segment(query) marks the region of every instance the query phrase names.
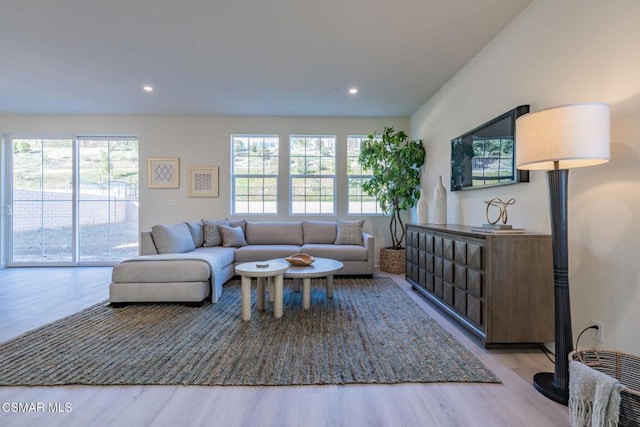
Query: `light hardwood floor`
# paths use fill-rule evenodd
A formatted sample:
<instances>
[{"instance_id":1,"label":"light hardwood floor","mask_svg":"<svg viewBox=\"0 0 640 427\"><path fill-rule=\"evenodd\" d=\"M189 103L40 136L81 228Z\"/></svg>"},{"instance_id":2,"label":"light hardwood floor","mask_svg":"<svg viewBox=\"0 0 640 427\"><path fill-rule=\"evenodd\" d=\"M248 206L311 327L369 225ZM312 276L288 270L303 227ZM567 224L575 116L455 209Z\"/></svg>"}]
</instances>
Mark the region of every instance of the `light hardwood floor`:
<instances>
[{"instance_id":1,"label":"light hardwood floor","mask_svg":"<svg viewBox=\"0 0 640 427\"><path fill-rule=\"evenodd\" d=\"M480 426L565 426L569 424L567 408L543 397L530 385L534 372L554 370L551 363L539 350L485 350L477 339L463 330L419 296L401 276L390 275L402 289L480 359L502 380L502 384L422 384L269 387L133 386L90 387L84 386L48 387L0 387L0 425L5 426L197 426L201 425L224 426ZM0 270L0 318L1 326L0 341L5 341L27 331L107 299L111 268L23 268ZM42 403L46 411L32 413L10 412L12 403ZM60 412L49 412L49 405L61 407Z\"/></svg>"}]
</instances>

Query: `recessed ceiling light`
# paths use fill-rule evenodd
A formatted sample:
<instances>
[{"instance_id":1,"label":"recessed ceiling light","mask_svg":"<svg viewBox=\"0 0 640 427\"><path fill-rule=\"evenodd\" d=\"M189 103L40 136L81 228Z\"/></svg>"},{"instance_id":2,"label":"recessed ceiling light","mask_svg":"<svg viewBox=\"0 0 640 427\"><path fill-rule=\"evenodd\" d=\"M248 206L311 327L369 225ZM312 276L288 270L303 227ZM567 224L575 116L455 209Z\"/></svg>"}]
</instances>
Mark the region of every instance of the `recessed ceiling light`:
<instances>
[{"instance_id":1,"label":"recessed ceiling light","mask_svg":"<svg viewBox=\"0 0 640 427\"><path fill-rule=\"evenodd\" d=\"M356 88L350 88L349 90L349 94L354 95L358 93L358 89Z\"/></svg>"},{"instance_id":2,"label":"recessed ceiling light","mask_svg":"<svg viewBox=\"0 0 640 427\"><path fill-rule=\"evenodd\" d=\"M146 92L153 92L153 87L149 85L145 85L144 87L143 85L143 90Z\"/></svg>"}]
</instances>

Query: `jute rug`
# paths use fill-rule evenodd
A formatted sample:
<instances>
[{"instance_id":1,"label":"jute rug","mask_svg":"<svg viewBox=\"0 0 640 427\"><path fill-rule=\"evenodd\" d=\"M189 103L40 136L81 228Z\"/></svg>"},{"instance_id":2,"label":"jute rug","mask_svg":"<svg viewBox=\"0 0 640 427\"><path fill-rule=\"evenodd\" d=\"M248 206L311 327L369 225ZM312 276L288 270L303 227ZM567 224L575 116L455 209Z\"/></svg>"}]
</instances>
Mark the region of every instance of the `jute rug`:
<instances>
[{"instance_id":1,"label":"jute rug","mask_svg":"<svg viewBox=\"0 0 640 427\"><path fill-rule=\"evenodd\" d=\"M103 303L23 335L0 345L0 385L120 385L124 384L147 385L282 385L429 382L500 382L496 376L429 316L389 278L336 278L334 299L328 300L321 282L312 282L311 310L302 310L301 294L285 284L284 316L280 319L273 318L270 303L264 313L255 310L255 287L251 322L240 321L241 302L239 280L226 284L220 302L196 308L173 304L133 305L115 309Z\"/></svg>"}]
</instances>

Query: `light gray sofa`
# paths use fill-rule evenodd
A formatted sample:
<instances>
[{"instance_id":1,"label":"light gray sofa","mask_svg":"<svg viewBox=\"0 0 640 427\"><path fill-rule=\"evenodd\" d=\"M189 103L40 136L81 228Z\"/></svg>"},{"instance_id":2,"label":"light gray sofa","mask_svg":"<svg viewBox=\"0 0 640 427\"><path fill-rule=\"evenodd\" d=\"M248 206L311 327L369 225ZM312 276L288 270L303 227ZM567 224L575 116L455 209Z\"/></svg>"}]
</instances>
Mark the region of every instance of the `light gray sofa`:
<instances>
[{"instance_id":1,"label":"light gray sofa","mask_svg":"<svg viewBox=\"0 0 640 427\"><path fill-rule=\"evenodd\" d=\"M234 265L246 262L253 262L285 257L298 253L307 253L315 257L329 258L341 261L344 265L340 275L373 275L374 249L374 237L362 231L363 221L340 221L254 222L221 220L177 223L172 225L157 225L141 233L140 256L126 259L114 267L110 287L110 301L113 306L133 302L173 302L200 303L207 299L217 303L225 283L234 276Z\"/></svg>"}]
</instances>

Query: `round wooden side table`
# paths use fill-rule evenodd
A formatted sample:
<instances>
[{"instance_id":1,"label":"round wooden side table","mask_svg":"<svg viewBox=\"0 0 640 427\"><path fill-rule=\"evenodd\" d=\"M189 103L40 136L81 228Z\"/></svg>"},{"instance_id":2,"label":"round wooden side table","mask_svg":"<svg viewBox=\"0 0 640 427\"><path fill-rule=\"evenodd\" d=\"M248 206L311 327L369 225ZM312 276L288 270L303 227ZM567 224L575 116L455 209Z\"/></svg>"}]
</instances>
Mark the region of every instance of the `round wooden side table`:
<instances>
[{"instance_id":1,"label":"round wooden side table","mask_svg":"<svg viewBox=\"0 0 640 427\"><path fill-rule=\"evenodd\" d=\"M281 318L283 314L283 274L289 268L289 264L285 262L269 262L251 262L240 264L235 267L235 272L241 276L242 320L247 321L251 320L251 278L257 278L257 300L256 304L258 310L264 310L265 300L265 278L273 280L274 292L274 318Z\"/></svg>"}]
</instances>

